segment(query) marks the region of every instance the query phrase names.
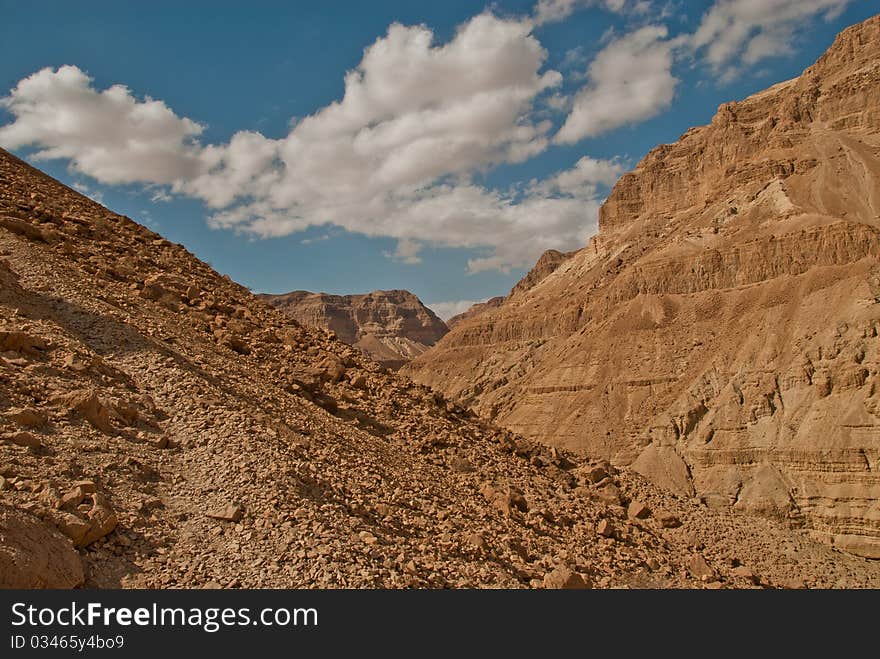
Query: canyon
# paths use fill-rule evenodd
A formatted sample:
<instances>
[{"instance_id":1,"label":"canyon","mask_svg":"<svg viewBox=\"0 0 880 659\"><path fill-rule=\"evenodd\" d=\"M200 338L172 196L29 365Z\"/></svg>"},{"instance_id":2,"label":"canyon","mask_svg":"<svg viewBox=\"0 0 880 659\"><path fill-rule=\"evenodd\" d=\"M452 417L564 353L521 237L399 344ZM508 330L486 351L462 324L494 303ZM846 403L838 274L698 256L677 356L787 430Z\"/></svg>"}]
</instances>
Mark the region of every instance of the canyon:
<instances>
[{"instance_id":1,"label":"canyon","mask_svg":"<svg viewBox=\"0 0 880 659\"><path fill-rule=\"evenodd\" d=\"M743 100L722 105L709 125L688 130L676 143L658 146L618 182L600 210L598 234L574 254L551 253L500 305L455 323L449 335L404 368L405 373L504 427L542 443L625 466L678 496L697 499L710 508L764 516L841 550L865 557L880 558L880 231L880 16L843 31L828 51L803 74Z\"/></svg>"},{"instance_id":2,"label":"canyon","mask_svg":"<svg viewBox=\"0 0 880 659\"><path fill-rule=\"evenodd\" d=\"M879 587L880 564L839 554L797 531L675 496L628 469L541 444L479 418L446 397L378 365L328 331L304 326L155 232L92 201L0 149L0 588L736 588Z\"/></svg>"}]
</instances>

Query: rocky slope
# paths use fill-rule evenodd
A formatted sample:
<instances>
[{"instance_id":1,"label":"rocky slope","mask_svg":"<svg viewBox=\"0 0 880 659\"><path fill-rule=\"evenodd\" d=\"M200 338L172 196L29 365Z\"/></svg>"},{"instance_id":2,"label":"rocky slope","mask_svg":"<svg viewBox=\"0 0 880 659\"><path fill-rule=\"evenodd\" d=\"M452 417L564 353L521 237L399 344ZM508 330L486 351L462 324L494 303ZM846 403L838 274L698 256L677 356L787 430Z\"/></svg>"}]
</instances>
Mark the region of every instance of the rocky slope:
<instances>
[{"instance_id":1,"label":"rocky slope","mask_svg":"<svg viewBox=\"0 0 880 659\"><path fill-rule=\"evenodd\" d=\"M303 325L332 331L342 341L358 348L372 359L389 368L398 368L433 345L448 332L447 325L408 290L390 290L358 295L335 295L297 291L281 295L261 295L260 297Z\"/></svg>"},{"instance_id":2,"label":"rocky slope","mask_svg":"<svg viewBox=\"0 0 880 659\"><path fill-rule=\"evenodd\" d=\"M107 587L727 587L880 586L880 564L841 555L795 531L670 495L631 472L539 445L480 420L444 398L364 358L359 351L324 333L299 325L177 246L125 217L114 214L0 150L0 587Z\"/></svg>"},{"instance_id":3,"label":"rocky slope","mask_svg":"<svg viewBox=\"0 0 880 659\"><path fill-rule=\"evenodd\" d=\"M463 402L486 417L528 437L631 467L660 485L683 496L698 495L707 505L770 516L839 548L880 559L880 190L880 16L842 32L827 53L801 76L739 102L722 105L710 125L689 130L677 143L656 148L632 172L623 176L600 211L599 234L547 276L493 310L458 324L438 345L407 367L414 379Z\"/></svg>"}]
</instances>

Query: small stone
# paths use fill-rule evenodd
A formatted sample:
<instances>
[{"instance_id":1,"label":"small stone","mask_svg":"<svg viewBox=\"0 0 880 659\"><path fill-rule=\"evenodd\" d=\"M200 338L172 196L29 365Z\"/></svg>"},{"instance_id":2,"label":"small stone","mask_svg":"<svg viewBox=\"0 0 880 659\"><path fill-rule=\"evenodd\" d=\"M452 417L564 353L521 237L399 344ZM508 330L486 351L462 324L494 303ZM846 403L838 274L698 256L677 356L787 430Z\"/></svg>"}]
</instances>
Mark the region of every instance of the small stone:
<instances>
[{"instance_id":1,"label":"small stone","mask_svg":"<svg viewBox=\"0 0 880 659\"><path fill-rule=\"evenodd\" d=\"M606 519L601 519L597 525L596 530L597 534L609 538L614 536L614 529L613 525L610 520Z\"/></svg>"},{"instance_id":2,"label":"small stone","mask_svg":"<svg viewBox=\"0 0 880 659\"><path fill-rule=\"evenodd\" d=\"M473 465L465 458L461 456L455 456L450 463L450 468L454 471L460 473L469 473L475 470Z\"/></svg>"},{"instance_id":3,"label":"small stone","mask_svg":"<svg viewBox=\"0 0 880 659\"><path fill-rule=\"evenodd\" d=\"M240 506L232 504L228 504L220 508L219 508L207 513L207 517L214 519L233 522L237 523L243 518L243 510Z\"/></svg>"},{"instance_id":4,"label":"small stone","mask_svg":"<svg viewBox=\"0 0 880 659\"><path fill-rule=\"evenodd\" d=\"M63 508L75 508L80 505L87 495L83 487L75 486L65 494L61 498L60 506Z\"/></svg>"},{"instance_id":5,"label":"small stone","mask_svg":"<svg viewBox=\"0 0 880 659\"><path fill-rule=\"evenodd\" d=\"M361 531L358 535L365 544L370 545L376 544L378 540L375 535L368 531Z\"/></svg>"},{"instance_id":6,"label":"small stone","mask_svg":"<svg viewBox=\"0 0 880 659\"><path fill-rule=\"evenodd\" d=\"M39 449L41 445L41 442L39 438L31 433L23 431L12 435L9 438L14 444L31 449Z\"/></svg>"},{"instance_id":7,"label":"small stone","mask_svg":"<svg viewBox=\"0 0 880 659\"><path fill-rule=\"evenodd\" d=\"M81 480L73 482L73 488L80 488L84 493L89 494L94 494L97 490L96 484L90 480Z\"/></svg>"},{"instance_id":8,"label":"small stone","mask_svg":"<svg viewBox=\"0 0 880 659\"><path fill-rule=\"evenodd\" d=\"M632 500L627 509L627 516L631 519L644 519L650 516L650 511L646 505L642 502L636 499Z\"/></svg>"},{"instance_id":9,"label":"small stone","mask_svg":"<svg viewBox=\"0 0 880 659\"><path fill-rule=\"evenodd\" d=\"M583 577L578 573L565 566L559 566L552 571L546 574L543 581L544 588L549 589L587 589L590 587Z\"/></svg>"},{"instance_id":10,"label":"small stone","mask_svg":"<svg viewBox=\"0 0 880 659\"><path fill-rule=\"evenodd\" d=\"M72 541L75 546L80 546L82 541L86 536L90 528L90 524L75 515L65 512L55 513L52 519L58 529Z\"/></svg>"},{"instance_id":11,"label":"small stone","mask_svg":"<svg viewBox=\"0 0 880 659\"><path fill-rule=\"evenodd\" d=\"M466 543L475 549L480 550L485 549L487 545L486 541L484 537L481 533L471 533L466 539Z\"/></svg>"},{"instance_id":12,"label":"small stone","mask_svg":"<svg viewBox=\"0 0 880 659\"><path fill-rule=\"evenodd\" d=\"M731 570L731 575L740 578L752 581L756 581L754 573L749 567L742 565L736 567Z\"/></svg>"},{"instance_id":13,"label":"small stone","mask_svg":"<svg viewBox=\"0 0 880 659\"><path fill-rule=\"evenodd\" d=\"M589 470L585 475L586 480L591 483L595 484L600 482L608 476L607 472L604 468L600 466L596 466Z\"/></svg>"},{"instance_id":14,"label":"small stone","mask_svg":"<svg viewBox=\"0 0 880 659\"><path fill-rule=\"evenodd\" d=\"M600 500L609 505L617 506L621 505L621 493L618 487L614 483L610 483L598 490L597 495Z\"/></svg>"},{"instance_id":15,"label":"small stone","mask_svg":"<svg viewBox=\"0 0 880 659\"><path fill-rule=\"evenodd\" d=\"M705 577L710 579L715 577L715 572L708 564L703 556L699 554L694 554L688 562L688 569L692 576L696 578L701 579Z\"/></svg>"},{"instance_id":16,"label":"small stone","mask_svg":"<svg viewBox=\"0 0 880 659\"><path fill-rule=\"evenodd\" d=\"M676 516L669 513L663 512L657 513L657 519L659 523L662 528L676 528L681 526L681 522Z\"/></svg>"},{"instance_id":17,"label":"small stone","mask_svg":"<svg viewBox=\"0 0 880 659\"><path fill-rule=\"evenodd\" d=\"M118 520L116 515L106 498L98 492L92 495L93 504L88 513L89 523L89 530L85 537L79 542L80 546L86 546L110 534L117 526Z\"/></svg>"},{"instance_id":18,"label":"small stone","mask_svg":"<svg viewBox=\"0 0 880 659\"><path fill-rule=\"evenodd\" d=\"M796 590L802 590L807 588L805 581L801 578L795 576L789 578L785 580L779 584L781 588L785 589Z\"/></svg>"}]
</instances>

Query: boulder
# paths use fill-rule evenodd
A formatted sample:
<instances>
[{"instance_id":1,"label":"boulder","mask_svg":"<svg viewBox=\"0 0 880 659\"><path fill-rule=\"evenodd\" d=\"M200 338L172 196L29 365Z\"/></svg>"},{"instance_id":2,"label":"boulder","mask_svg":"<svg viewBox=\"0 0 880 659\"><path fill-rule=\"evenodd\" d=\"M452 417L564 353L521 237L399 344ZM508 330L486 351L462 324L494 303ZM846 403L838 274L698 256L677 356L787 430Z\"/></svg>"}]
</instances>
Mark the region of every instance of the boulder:
<instances>
[{"instance_id":1,"label":"boulder","mask_svg":"<svg viewBox=\"0 0 880 659\"><path fill-rule=\"evenodd\" d=\"M73 588L83 585L84 575L81 559L68 538L32 515L5 505L0 505L0 589Z\"/></svg>"}]
</instances>

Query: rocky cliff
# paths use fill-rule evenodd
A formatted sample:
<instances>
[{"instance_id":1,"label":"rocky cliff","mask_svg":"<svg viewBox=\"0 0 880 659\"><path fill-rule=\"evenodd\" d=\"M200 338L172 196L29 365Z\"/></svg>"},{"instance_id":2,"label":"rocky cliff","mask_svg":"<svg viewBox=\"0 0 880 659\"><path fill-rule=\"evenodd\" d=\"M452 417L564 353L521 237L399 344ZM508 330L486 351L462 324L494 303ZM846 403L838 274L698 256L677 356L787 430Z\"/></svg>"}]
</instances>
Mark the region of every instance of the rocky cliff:
<instances>
[{"instance_id":1,"label":"rocky cliff","mask_svg":"<svg viewBox=\"0 0 880 659\"><path fill-rule=\"evenodd\" d=\"M674 144L657 147L631 172L622 177L600 211L598 235L544 278L497 308L460 323L438 345L407 367L414 378L470 405L481 414L533 439L627 465L681 496L697 496L708 505L764 515L807 530L818 539L862 556L880 558L880 119L880 16L844 31L820 60L798 77L739 102L722 105L710 125L689 130Z\"/></svg>"},{"instance_id":2,"label":"rocky cliff","mask_svg":"<svg viewBox=\"0 0 880 659\"><path fill-rule=\"evenodd\" d=\"M390 290L358 295L335 295L297 291L281 295L261 295L262 298L295 320L309 327L331 330L341 340L358 348L372 359L389 368L398 368L436 343L448 330L447 325L408 290Z\"/></svg>"}]
</instances>

